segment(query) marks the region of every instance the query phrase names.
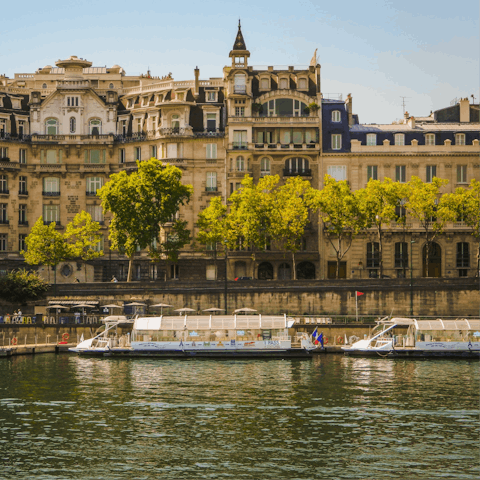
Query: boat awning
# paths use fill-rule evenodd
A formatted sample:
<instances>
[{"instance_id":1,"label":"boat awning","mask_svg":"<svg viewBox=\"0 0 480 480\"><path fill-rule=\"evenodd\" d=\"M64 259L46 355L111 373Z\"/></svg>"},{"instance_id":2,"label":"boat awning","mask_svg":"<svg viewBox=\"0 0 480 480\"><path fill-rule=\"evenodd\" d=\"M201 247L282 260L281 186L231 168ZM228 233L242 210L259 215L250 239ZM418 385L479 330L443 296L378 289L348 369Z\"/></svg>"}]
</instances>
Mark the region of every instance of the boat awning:
<instances>
[{"instance_id":1,"label":"boat awning","mask_svg":"<svg viewBox=\"0 0 480 480\"><path fill-rule=\"evenodd\" d=\"M465 319L447 320L437 319L435 320L417 320L417 331L438 330L458 330L467 331L471 330L480 331L480 319Z\"/></svg>"},{"instance_id":2,"label":"boat awning","mask_svg":"<svg viewBox=\"0 0 480 480\"><path fill-rule=\"evenodd\" d=\"M94 306L97 306L99 303L99 301L87 300L82 299L78 299L76 300L51 300L49 301L49 305L57 304L61 305L70 306L78 304L86 304Z\"/></svg>"}]
</instances>

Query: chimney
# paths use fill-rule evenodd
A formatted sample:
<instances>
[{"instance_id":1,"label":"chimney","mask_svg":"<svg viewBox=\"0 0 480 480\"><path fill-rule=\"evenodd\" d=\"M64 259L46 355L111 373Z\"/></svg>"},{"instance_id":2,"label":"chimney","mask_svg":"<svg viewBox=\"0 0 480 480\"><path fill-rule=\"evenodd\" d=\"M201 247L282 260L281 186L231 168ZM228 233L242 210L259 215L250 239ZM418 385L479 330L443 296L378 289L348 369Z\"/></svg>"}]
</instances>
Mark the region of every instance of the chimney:
<instances>
[{"instance_id":1,"label":"chimney","mask_svg":"<svg viewBox=\"0 0 480 480\"><path fill-rule=\"evenodd\" d=\"M352 107L352 97L350 93L349 93L345 102L346 107L348 116L348 125L351 126L353 125Z\"/></svg>"},{"instance_id":2,"label":"chimney","mask_svg":"<svg viewBox=\"0 0 480 480\"><path fill-rule=\"evenodd\" d=\"M459 100L460 112L460 122L463 123L469 123L470 121L470 104L468 98L463 98Z\"/></svg>"},{"instance_id":3,"label":"chimney","mask_svg":"<svg viewBox=\"0 0 480 480\"><path fill-rule=\"evenodd\" d=\"M415 128L415 118L416 117L412 116L408 118L407 122L409 127L413 129Z\"/></svg>"},{"instance_id":4,"label":"chimney","mask_svg":"<svg viewBox=\"0 0 480 480\"><path fill-rule=\"evenodd\" d=\"M197 65L196 68L194 70L195 81L194 90L194 96L197 98L199 95L199 69Z\"/></svg>"}]
</instances>

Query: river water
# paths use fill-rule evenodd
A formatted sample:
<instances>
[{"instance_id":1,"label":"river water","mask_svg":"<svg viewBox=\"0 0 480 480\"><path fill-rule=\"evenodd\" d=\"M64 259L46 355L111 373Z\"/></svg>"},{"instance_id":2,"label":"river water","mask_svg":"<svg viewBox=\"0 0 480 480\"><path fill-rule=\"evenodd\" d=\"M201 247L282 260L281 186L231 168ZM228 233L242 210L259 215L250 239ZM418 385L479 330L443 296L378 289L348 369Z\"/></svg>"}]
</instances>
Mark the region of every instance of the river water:
<instances>
[{"instance_id":1,"label":"river water","mask_svg":"<svg viewBox=\"0 0 480 480\"><path fill-rule=\"evenodd\" d=\"M82 358L67 354L45 354L0 359L0 479L11 479L286 479L478 479L480 475L479 427L479 362L464 360L406 360L349 358L334 354L318 356L309 360L191 360Z\"/></svg>"}]
</instances>

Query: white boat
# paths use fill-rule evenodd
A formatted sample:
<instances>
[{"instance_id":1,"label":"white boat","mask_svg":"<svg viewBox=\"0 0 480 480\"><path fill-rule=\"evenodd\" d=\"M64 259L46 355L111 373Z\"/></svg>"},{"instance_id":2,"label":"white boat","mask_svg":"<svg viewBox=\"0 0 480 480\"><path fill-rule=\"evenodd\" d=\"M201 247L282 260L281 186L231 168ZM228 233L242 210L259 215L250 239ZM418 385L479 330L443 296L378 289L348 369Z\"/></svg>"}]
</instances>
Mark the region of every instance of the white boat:
<instances>
[{"instance_id":1,"label":"white boat","mask_svg":"<svg viewBox=\"0 0 480 480\"><path fill-rule=\"evenodd\" d=\"M305 333L301 333L293 338L289 333L295 320L286 316L254 315L209 315L207 316L178 316L138 317L133 320L133 329L129 334L119 336L117 330L118 325L129 322L125 317L106 317L105 322L105 330L94 338L82 342L68 350L83 355L136 356L186 357L306 357L323 348L313 344L311 336Z\"/></svg>"},{"instance_id":2,"label":"white boat","mask_svg":"<svg viewBox=\"0 0 480 480\"><path fill-rule=\"evenodd\" d=\"M480 358L480 319L432 320L419 320L411 318L385 318L380 320L369 336L350 345L341 347L345 354L361 356L372 355L391 357L465 357Z\"/></svg>"}]
</instances>

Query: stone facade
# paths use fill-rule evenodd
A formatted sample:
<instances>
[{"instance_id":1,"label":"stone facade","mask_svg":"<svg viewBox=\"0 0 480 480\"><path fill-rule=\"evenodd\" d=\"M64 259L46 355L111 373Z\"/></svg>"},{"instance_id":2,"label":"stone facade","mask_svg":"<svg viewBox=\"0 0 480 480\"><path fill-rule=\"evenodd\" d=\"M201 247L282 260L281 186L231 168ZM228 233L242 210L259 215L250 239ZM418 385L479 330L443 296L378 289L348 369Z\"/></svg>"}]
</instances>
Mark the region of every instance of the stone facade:
<instances>
[{"instance_id":1,"label":"stone facade","mask_svg":"<svg viewBox=\"0 0 480 480\"><path fill-rule=\"evenodd\" d=\"M248 172L256 181L264 175L277 174L284 180L298 174L320 189L325 174L348 180L354 190L365 186L369 177L407 182L413 174L428 182L432 175L450 180L446 192L467 184L479 174L479 108L464 98L426 117L412 117L406 112L404 122L387 125L360 125L350 93L345 100L321 92L321 68L314 55L310 65L283 67L249 65L250 56L240 26L222 77L201 80L199 68L195 68L193 80L175 81L170 73L159 78L150 75L130 76L119 66L93 68L91 62L74 56L28 74L16 74L14 79L0 76L0 271L22 265L20 252L29 229L41 214L46 222L55 221L60 231L83 209L102 225L104 256L90 264L86 271L74 261L58 266L57 282L72 282L76 275L83 281L108 281L114 274L121 280L126 278L128 259L109 249L108 238L109 215L103 215L96 192L115 171L136 169L136 161L155 157L183 169L183 182L194 185L193 201L179 212L196 238L198 214L216 194L226 200ZM229 279L244 276L273 280L291 278L291 258L276 250L259 253L254 264L249 251L229 252L226 270L222 253L214 262L215 253L193 241L183 250L178 265L150 261L146 252L138 252L133 278L152 281L223 279L225 270ZM439 237L433 275L442 277L475 276L477 242L462 222L448 225L446 233ZM407 244L410 251L401 253L413 267L413 277L423 276L422 250L424 245L419 225L409 220L406 229L394 225L387 231L384 252L384 273L391 277L406 275L405 265L398 267L398 243ZM297 259L297 278L322 280L332 277L334 257L317 218L312 218ZM357 238L343 261L340 276L346 278L367 278L377 275L378 268L367 259L367 244L375 241L368 231ZM469 245L458 263L458 243Z\"/></svg>"}]
</instances>

